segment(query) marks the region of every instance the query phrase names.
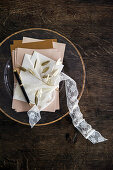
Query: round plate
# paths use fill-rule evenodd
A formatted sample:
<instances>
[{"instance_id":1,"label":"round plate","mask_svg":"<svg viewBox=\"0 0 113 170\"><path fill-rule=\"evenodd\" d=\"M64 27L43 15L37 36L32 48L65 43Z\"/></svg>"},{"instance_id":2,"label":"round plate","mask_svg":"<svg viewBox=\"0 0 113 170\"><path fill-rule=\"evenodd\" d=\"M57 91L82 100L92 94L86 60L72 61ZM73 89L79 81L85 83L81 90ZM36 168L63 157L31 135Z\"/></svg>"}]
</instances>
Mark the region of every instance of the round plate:
<instances>
[{"instance_id":1,"label":"round plate","mask_svg":"<svg viewBox=\"0 0 113 170\"><path fill-rule=\"evenodd\" d=\"M11 59L10 44L13 43L13 40L22 40L23 36L28 37L39 39L57 39L58 42L64 43L66 44L66 48L64 58L64 63L63 61L64 67L64 72L76 81L79 93L79 95L78 99L80 100L81 97L84 89L85 81L85 68L84 63L82 57L80 53L72 42L62 35L54 31L46 29L38 28L30 28L32 29L28 29L17 32L11 35L1 42L0 47L0 67L1 65L0 72L1 81L0 86L0 93L1 97L0 102L0 110L6 115L13 120L22 124L29 125L28 121L28 117L26 113L27 112L15 112L12 108L12 104L13 84L13 79L12 64ZM57 111L53 113L54 112L41 112L41 119L36 125L36 126L47 125L55 122L63 118L64 117L69 114L67 107L66 101L65 88L64 83L60 83L60 110Z\"/></svg>"}]
</instances>

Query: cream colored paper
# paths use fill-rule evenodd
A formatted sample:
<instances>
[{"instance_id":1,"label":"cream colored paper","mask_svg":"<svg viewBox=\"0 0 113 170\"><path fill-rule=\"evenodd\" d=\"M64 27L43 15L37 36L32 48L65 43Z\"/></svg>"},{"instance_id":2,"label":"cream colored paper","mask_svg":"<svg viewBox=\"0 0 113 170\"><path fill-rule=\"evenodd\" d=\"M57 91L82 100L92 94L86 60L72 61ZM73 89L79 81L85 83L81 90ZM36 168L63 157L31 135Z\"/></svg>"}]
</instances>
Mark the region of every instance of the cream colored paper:
<instances>
[{"instance_id":1,"label":"cream colored paper","mask_svg":"<svg viewBox=\"0 0 113 170\"><path fill-rule=\"evenodd\" d=\"M44 109L53 101L55 97L54 93L56 88L60 87L59 86L59 82L60 80L59 75L63 67L62 62L58 61L57 62L35 51L34 51L32 55L25 54L22 64L22 68L23 67L27 70L32 70L35 75L35 76L27 71L26 72L22 71L20 71L20 75L22 82L23 85L30 100L30 103L35 104L35 95L38 90L38 106L39 110L43 110ZM24 101L26 101L22 92L19 85L17 84L15 89L13 98L17 100ZM50 62L48 64L43 66L42 63L48 61ZM43 78L44 75L50 75L49 79L47 78ZM48 70L47 71L43 73L44 68L45 69L48 68ZM35 63L36 61L36 67L34 67Z\"/></svg>"}]
</instances>

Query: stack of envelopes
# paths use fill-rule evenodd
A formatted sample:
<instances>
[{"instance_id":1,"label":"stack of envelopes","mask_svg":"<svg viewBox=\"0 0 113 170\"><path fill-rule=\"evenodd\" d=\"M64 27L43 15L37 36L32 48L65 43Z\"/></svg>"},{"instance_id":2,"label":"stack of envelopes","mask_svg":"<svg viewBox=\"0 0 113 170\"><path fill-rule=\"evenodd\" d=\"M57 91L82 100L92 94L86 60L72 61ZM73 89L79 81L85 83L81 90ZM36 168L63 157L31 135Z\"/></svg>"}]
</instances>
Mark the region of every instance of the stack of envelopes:
<instances>
[{"instance_id":1,"label":"stack of envelopes","mask_svg":"<svg viewBox=\"0 0 113 170\"><path fill-rule=\"evenodd\" d=\"M35 51L47 57L56 61L60 58L61 58L62 63L63 61L65 49L65 45L66 44L57 42L57 39L37 39L25 37L23 37L23 40L14 40L10 47L11 48L12 58L13 68L17 68L18 66L22 64L25 53L26 54L32 55L34 51ZM17 112L22 112L27 111L31 108L28 104L27 102L15 99L13 95L12 108ZM53 101L45 108L44 109L43 111L55 112L55 110L59 110L60 106L59 101L59 90L56 90L55 93L55 97ZM17 82L14 76L14 92L15 90L15 89Z\"/></svg>"}]
</instances>

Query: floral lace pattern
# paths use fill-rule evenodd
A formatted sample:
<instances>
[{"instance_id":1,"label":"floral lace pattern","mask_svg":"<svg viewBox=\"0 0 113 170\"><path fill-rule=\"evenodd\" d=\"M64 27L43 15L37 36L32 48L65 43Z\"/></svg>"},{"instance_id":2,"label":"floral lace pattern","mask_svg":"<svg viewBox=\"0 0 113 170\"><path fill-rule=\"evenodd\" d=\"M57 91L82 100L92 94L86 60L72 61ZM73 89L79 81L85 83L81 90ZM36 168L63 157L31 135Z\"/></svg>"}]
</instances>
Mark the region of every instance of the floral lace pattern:
<instances>
[{"instance_id":1,"label":"floral lace pattern","mask_svg":"<svg viewBox=\"0 0 113 170\"><path fill-rule=\"evenodd\" d=\"M31 127L32 129L36 123L41 119L40 111L36 105L35 105L27 112L29 119L29 123Z\"/></svg>"},{"instance_id":2,"label":"floral lace pattern","mask_svg":"<svg viewBox=\"0 0 113 170\"><path fill-rule=\"evenodd\" d=\"M90 140L93 144L101 142L108 140L106 139L97 131L93 129L91 125L88 124L85 120L84 118L83 120L83 114L82 114L78 105L78 101L79 102L77 99L78 95L78 91L76 83L74 80L62 72L61 73L61 81L64 80L65 80L65 85L67 101L67 105L70 113L69 113L72 119L73 124L86 139Z\"/></svg>"}]
</instances>

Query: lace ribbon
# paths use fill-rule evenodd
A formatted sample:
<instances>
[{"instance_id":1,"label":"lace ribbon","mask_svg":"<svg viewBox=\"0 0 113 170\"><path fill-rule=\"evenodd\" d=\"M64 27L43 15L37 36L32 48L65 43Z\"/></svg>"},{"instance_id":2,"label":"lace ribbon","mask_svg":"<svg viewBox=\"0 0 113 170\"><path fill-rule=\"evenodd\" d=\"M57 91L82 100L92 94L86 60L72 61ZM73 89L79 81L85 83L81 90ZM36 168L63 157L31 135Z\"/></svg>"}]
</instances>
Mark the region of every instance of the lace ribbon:
<instances>
[{"instance_id":1,"label":"lace ribbon","mask_svg":"<svg viewBox=\"0 0 113 170\"><path fill-rule=\"evenodd\" d=\"M74 80L62 72L61 71L60 77L60 81L65 81L65 85L67 101L67 106L69 110L69 113L72 119L72 122L73 124L86 139L90 140L93 144L101 142L108 140L107 139L103 137L100 133L92 128L92 126L87 123L83 118L83 114L81 112L78 104L79 102L77 98L78 96L78 91L76 83ZM29 122L32 128L40 119L42 117L40 116L40 112L36 106L34 106L29 112L28 110Z\"/></svg>"},{"instance_id":2,"label":"lace ribbon","mask_svg":"<svg viewBox=\"0 0 113 170\"><path fill-rule=\"evenodd\" d=\"M65 80L65 85L67 101L67 105L70 113L69 113L72 119L73 124L86 139L90 140L93 144L101 142L108 140L106 139L97 131L93 129L91 125L88 124L85 120L84 118L83 120L83 115L80 110L78 103L79 102L77 98L78 96L78 91L76 83L74 80L62 72L61 73L61 81L64 80Z\"/></svg>"}]
</instances>

